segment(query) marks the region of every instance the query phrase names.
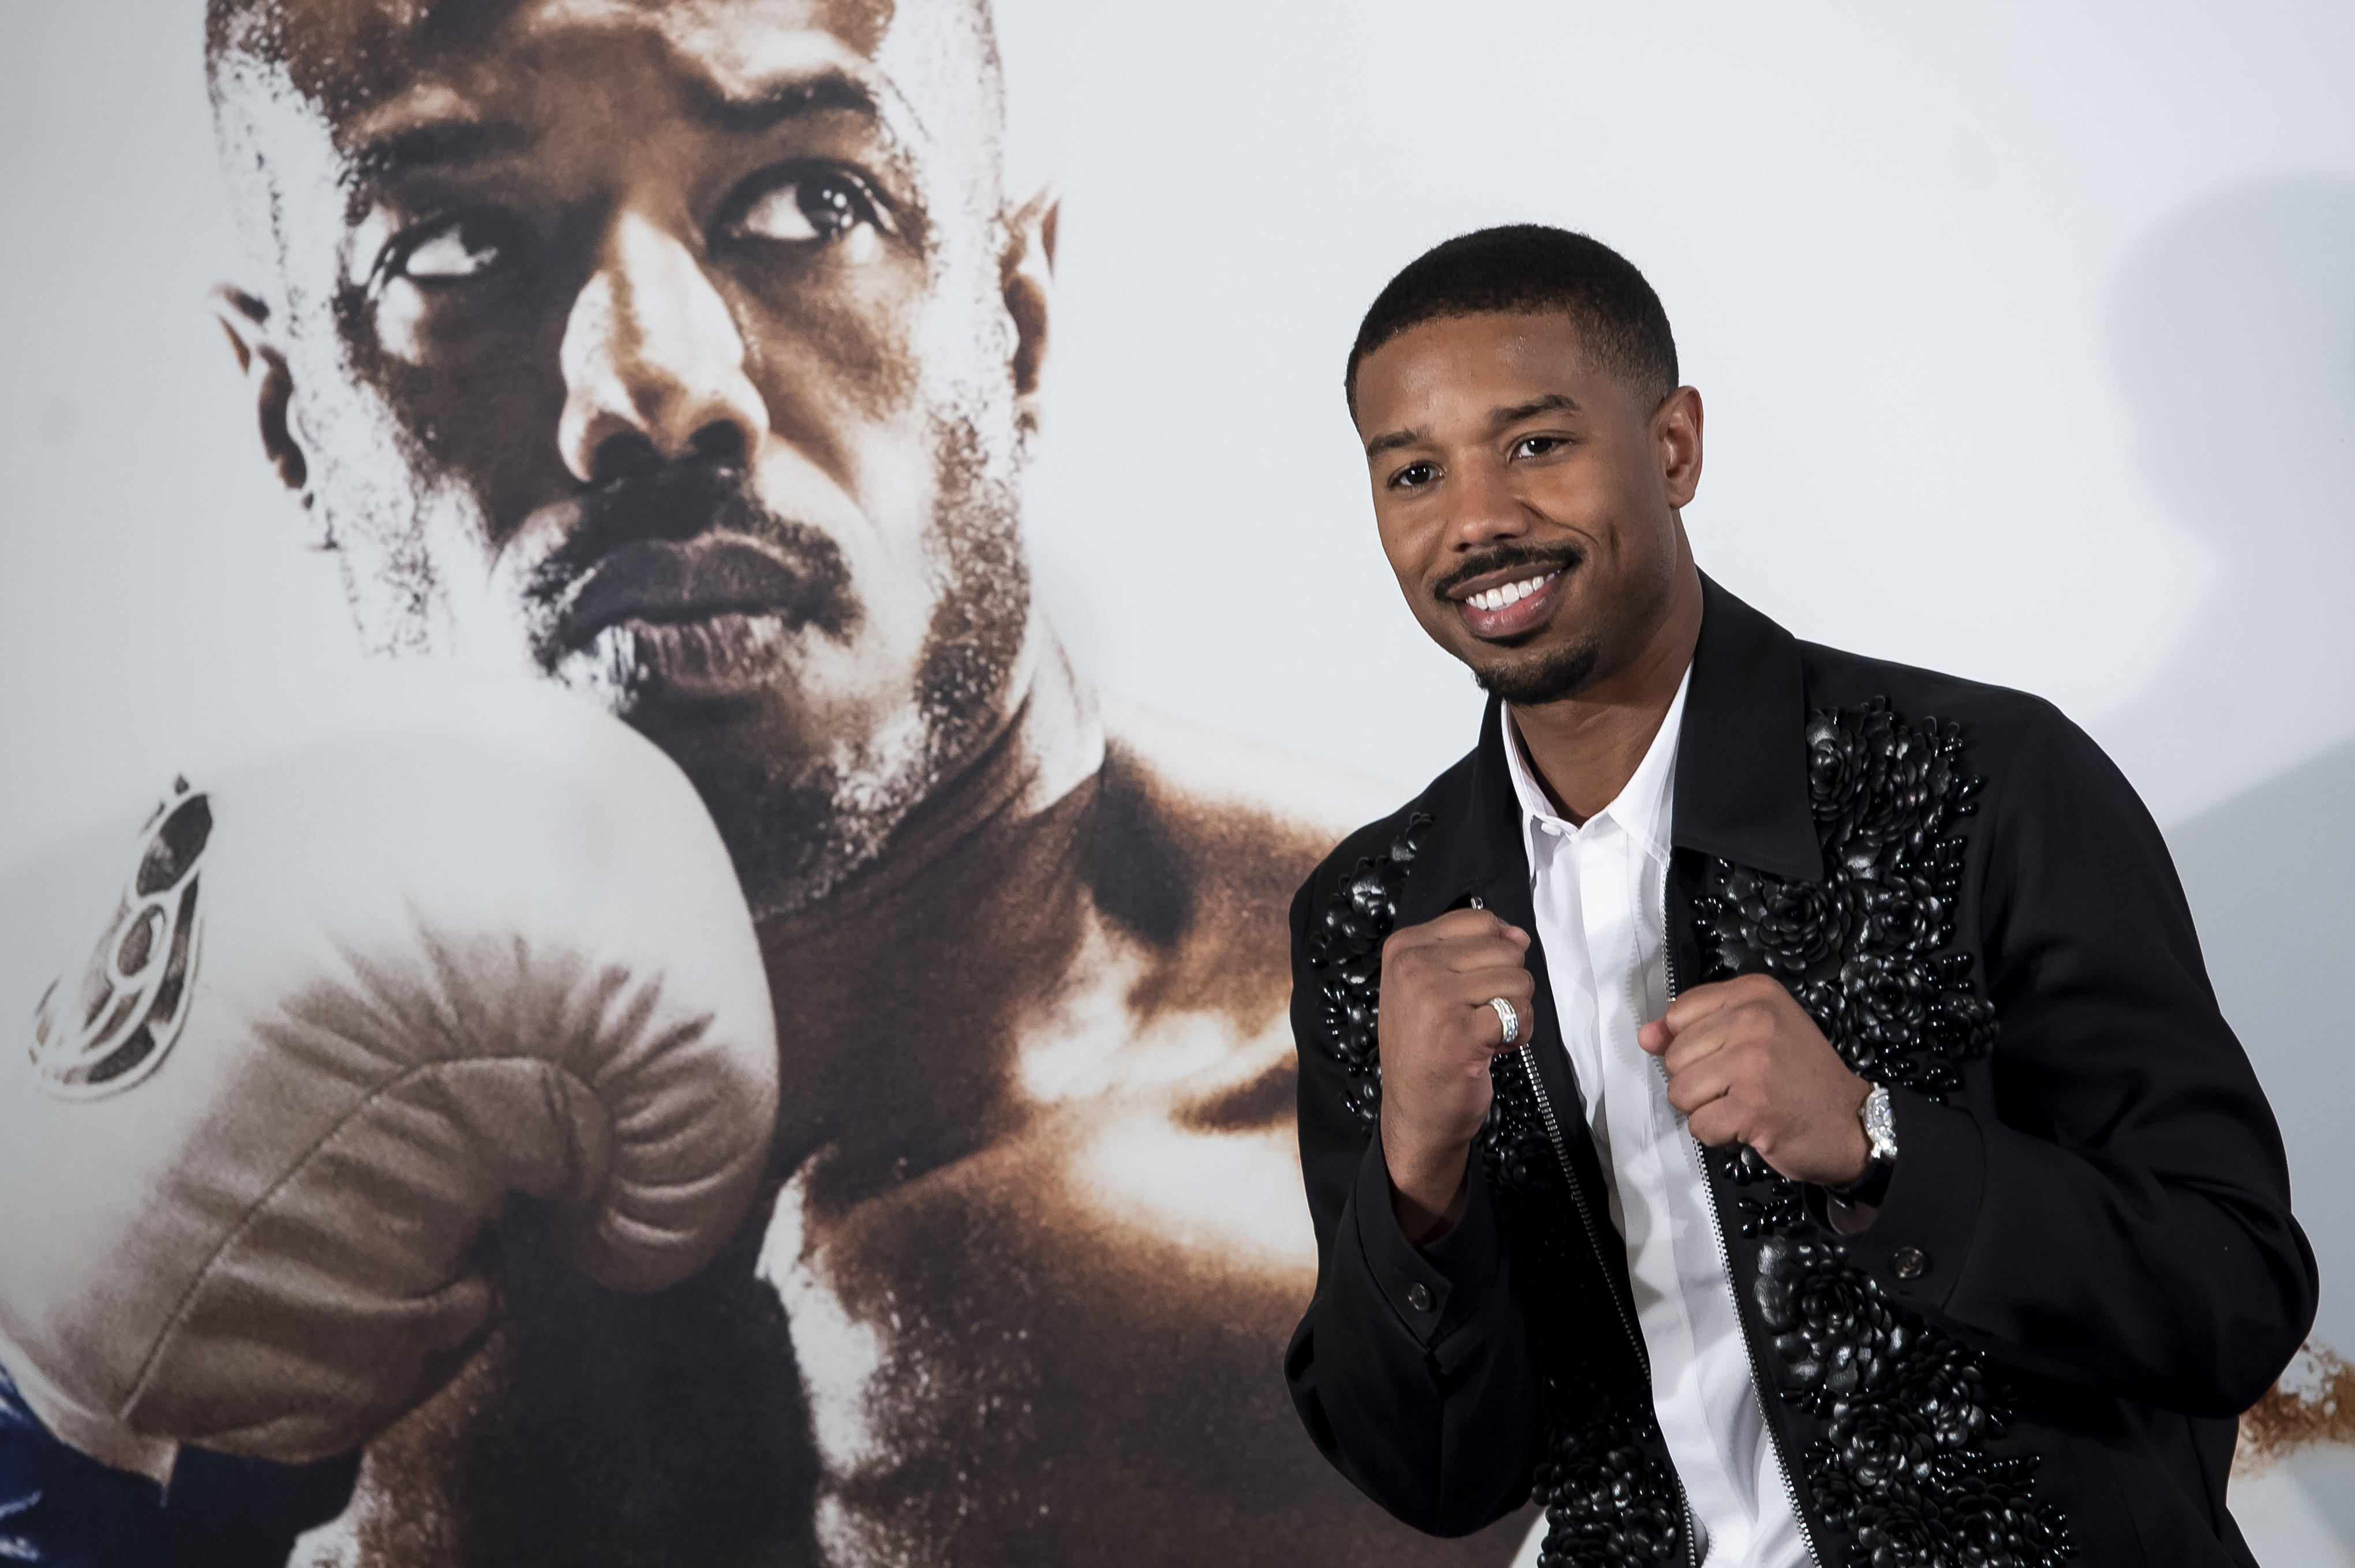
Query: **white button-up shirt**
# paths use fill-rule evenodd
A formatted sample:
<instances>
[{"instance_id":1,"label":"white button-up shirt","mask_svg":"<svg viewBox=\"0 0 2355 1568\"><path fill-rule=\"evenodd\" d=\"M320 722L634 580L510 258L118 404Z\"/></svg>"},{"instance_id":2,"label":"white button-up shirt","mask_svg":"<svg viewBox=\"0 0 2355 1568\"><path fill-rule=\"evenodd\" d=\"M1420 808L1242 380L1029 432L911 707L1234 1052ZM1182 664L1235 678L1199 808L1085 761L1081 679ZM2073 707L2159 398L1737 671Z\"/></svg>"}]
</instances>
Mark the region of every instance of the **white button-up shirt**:
<instances>
[{"instance_id":1,"label":"white button-up shirt","mask_svg":"<svg viewBox=\"0 0 2355 1568\"><path fill-rule=\"evenodd\" d=\"M1668 1099L1666 1070L1636 1044L1637 1029L1667 1009L1666 908L1676 757L1689 671L1641 763L1618 797L1580 827L1558 816L1533 775L1507 709L1507 752L1520 805L1535 915L1561 1029L1608 1187L1609 1212L1623 1239L1638 1323L1649 1359L1656 1415L1713 1568L1803 1568L1808 1561L1774 1445L1766 1431L1695 1144Z\"/></svg>"}]
</instances>

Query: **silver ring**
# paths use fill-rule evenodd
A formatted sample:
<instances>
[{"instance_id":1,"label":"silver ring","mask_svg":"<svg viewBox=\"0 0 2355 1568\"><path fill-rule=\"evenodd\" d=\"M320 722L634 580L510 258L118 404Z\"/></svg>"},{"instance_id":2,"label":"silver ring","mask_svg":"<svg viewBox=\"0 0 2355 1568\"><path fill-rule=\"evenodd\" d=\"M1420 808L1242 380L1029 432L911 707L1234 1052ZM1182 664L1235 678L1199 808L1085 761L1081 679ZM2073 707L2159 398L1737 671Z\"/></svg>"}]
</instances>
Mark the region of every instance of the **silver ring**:
<instances>
[{"instance_id":1,"label":"silver ring","mask_svg":"<svg viewBox=\"0 0 2355 1568\"><path fill-rule=\"evenodd\" d=\"M1511 1046L1517 1041L1520 1029L1520 1020L1517 1008L1506 997L1491 997L1488 1004L1496 1012L1500 1023L1502 1046Z\"/></svg>"}]
</instances>

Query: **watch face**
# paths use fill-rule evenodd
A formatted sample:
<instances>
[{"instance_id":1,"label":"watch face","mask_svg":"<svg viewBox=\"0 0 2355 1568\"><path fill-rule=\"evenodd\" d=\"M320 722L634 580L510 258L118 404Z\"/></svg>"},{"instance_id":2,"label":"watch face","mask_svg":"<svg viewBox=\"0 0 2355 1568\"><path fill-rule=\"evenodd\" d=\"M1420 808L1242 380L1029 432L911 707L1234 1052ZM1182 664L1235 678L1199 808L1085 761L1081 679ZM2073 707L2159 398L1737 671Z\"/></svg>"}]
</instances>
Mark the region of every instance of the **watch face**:
<instances>
[{"instance_id":1,"label":"watch face","mask_svg":"<svg viewBox=\"0 0 2355 1568\"><path fill-rule=\"evenodd\" d=\"M1892 1113L1889 1094L1884 1087L1874 1085L1859 1113L1870 1145L1870 1157L1878 1161L1895 1160L1897 1150Z\"/></svg>"}]
</instances>

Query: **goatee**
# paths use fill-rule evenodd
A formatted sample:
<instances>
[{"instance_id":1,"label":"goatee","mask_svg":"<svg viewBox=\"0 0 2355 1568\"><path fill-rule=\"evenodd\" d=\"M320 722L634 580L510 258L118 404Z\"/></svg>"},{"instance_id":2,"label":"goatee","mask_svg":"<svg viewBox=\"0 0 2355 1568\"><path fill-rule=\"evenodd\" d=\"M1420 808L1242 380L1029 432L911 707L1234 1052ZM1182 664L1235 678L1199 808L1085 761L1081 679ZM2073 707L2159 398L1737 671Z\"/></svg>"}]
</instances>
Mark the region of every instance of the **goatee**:
<instances>
[{"instance_id":1,"label":"goatee","mask_svg":"<svg viewBox=\"0 0 2355 1568\"><path fill-rule=\"evenodd\" d=\"M1524 658L1508 659L1485 668L1474 668L1475 680L1481 689L1516 706L1539 706L1574 695L1592 679L1599 656L1599 642L1592 637Z\"/></svg>"}]
</instances>

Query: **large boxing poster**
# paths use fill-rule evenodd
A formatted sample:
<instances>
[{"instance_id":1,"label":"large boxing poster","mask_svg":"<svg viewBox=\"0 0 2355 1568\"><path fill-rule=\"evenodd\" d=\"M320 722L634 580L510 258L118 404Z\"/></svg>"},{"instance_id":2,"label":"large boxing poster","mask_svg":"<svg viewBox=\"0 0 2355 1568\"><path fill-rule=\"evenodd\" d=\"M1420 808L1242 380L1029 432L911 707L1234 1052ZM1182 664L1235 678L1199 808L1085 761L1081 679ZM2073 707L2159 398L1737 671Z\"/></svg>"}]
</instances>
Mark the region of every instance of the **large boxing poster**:
<instances>
[{"instance_id":1,"label":"large boxing poster","mask_svg":"<svg viewBox=\"0 0 2355 1568\"><path fill-rule=\"evenodd\" d=\"M2305 6L2196 21L2112 9L1925 18L1518 5L1131 8L986 0L150 0L137 26L45 4L6 64L13 389L0 640L11 674L0 847L0 1360L24 1409L125 1483L333 1502L293 1550L302 1564L1504 1563L1533 1553L1529 1518L1451 1543L1396 1525L1324 1467L1285 1399L1280 1360L1316 1272L1292 1137L1287 903L1326 848L1470 745L1477 694L1416 632L1375 549L1338 372L1358 315L1394 269L1449 232L1523 219L1594 231L1648 271L1711 411L1711 473L1689 520L1705 567L1803 635L2042 691L2089 723L2171 832L2225 1002L2281 1114L2327 1280L2355 1244L2328 1203L2328 1110L2350 1085L2317 983L2341 932L2355 623L2337 606L2355 487L2355 140L2338 104L2348 21Z\"/></svg>"}]
</instances>

